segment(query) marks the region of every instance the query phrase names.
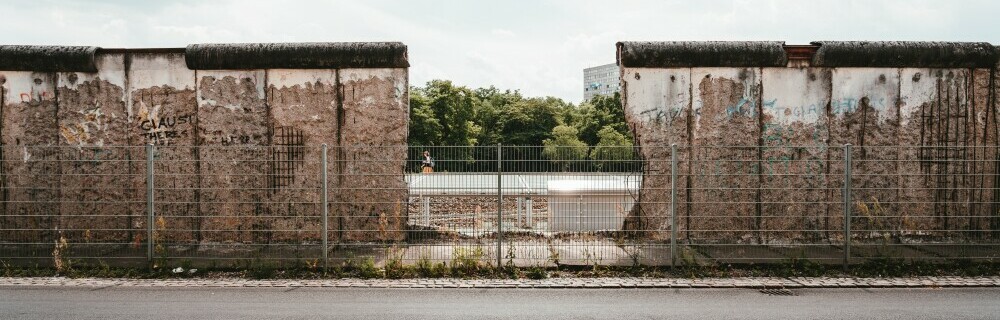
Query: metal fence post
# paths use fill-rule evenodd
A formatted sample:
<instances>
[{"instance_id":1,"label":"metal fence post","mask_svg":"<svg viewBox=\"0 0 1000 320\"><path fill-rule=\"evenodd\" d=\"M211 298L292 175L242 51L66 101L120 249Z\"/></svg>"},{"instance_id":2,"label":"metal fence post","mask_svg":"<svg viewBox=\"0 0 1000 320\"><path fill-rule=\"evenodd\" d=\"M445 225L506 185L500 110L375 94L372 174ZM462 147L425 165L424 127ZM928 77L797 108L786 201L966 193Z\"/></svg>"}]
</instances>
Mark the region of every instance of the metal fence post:
<instances>
[{"instance_id":1,"label":"metal fence post","mask_svg":"<svg viewBox=\"0 0 1000 320\"><path fill-rule=\"evenodd\" d=\"M502 177L502 144L497 143L497 176L498 180L497 185L498 198L497 221L497 238L496 263L497 268L501 268L502 258L502 212L503 208Z\"/></svg>"},{"instance_id":2,"label":"metal fence post","mask_svg":"<svg viewBox=\"0 0 1000 320\"><path fill-rule=\"evenodd\" d=\"M423 223L426 227L431 225L430 220L430 197L421 195L422 211L423 219Z\"/></svg>"},{"instance_id":3,"label":"metal fence post","mask_svg":"<svg viewBox=\"0 0 1000 320\"><path fill-rule=\"evenodd\" d=\"M515 209L516 215L516 226L521 226L522 220L522 209L523 197L519 196L517 197L516 198L516 211Z\"/></svg>"},{"instance_id":4,"label":"metal fence post","mask_svg":"<svg viewBox=\"0 0 1000 320\"><path fill-rule=\"evenodd\" d=\"M146 145L146 164L147 168L146 172L147 212L147 262L151 269L153 266L153 259L155 242L154 235L154 214L155 216L154 206L154 145L151 143Z\"/></svg>"},{"instance_id":5,"label":"metal fence post","mask_svg":"<svg viewBox=\"0 0 1000 320\"><path fill-rule=\"evenodd\" d=\"M676 210L677 191L676 187L677 173L677 145L672 143L671 148L671 200L669 210L671 222L670 254L670 265L672 269L675 265L675 261L677 256L677 236L678 232Z\"/></svg>"},{"instance_id":6,"label":"metal fence post","mask_svg":"<svg viewBox=\"0 0 1000 320\"><path fill-rule=\"evenodd\" d=\"M530 226L533 226L532 213L533 200L529 197L525 198L524 202L525 208L525 214L526 224Z\"/></svg>"},{"instance_id":7,"label":"metal fence post","mask_svg":"<svg viewBox=\"0 0 1000 320\"><path fill-rule=\"evenodd\" d=\"M322 250L323 268L324 274L328 269L328 261L329 263L328 254L328 215L329 211L328 200L328 155L327 157L328 147L325 143L322 146L321 164L322 188L321 196L322 208Z\"/></svg>"},{"instance_id":8,"label":"metal fence post","mask_svg":"<svg viewBox=\"0 0 1000 320\"><path fill-rule=\"evenodd\" d=\"M850 262L851 236L851 193L852 189L851 184L851 144L844 144L844 164L845 162L844 173L843 202L844 218L844 250L843 267L845 271L847 270Z\"/></svg>"}]
</instances>

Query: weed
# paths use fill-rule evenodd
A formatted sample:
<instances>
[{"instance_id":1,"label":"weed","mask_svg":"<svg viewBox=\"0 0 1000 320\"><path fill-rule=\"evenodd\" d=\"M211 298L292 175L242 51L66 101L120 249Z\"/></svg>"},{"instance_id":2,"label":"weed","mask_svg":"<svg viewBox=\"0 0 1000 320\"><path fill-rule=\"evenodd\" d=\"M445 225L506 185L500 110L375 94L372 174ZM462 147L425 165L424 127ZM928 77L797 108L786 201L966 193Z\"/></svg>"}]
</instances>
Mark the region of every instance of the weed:
<instances>
[{"instance_id":1,"label":"weed","mask_svg":"<svg viewBox=\"0 0 1000 320\"><path fill-rule=\"evenodd\" d=\"M450 269L449 268L445 262L441 262L434 265L432 270L432 274L438 277L442 277L446 276L450 273Z\"/></svg>"},{"instance_id":2,"label":"weed","mask_svg":"<svg viewBox=\"0 0 1000 320\"><path fill-rule=\"evenodd\" d=\"M677 255L677 262L682 266L692 267L696 267L698 264L696 260L694 250L689 247L685 246L678 246L679 250L680 249Z\"/></svg>"},{"instance_id":3,"label":"weed","mask_svg":"<svg viewBox=\"0 0 1000 320\"><path fill-rule=\"evenodd\" d=\"M532 279L543 279L548 278L548 274L545 269L537 265L536 265L529 268L526 274L527 278Z\"/></svg>"},{"instance_id":4,"label":"weed","mask_svg":"<svg viewBox=\"0 0 1000 320\"><path fill-rule=\"evenodd\" d=\"M328 268L325 274L327 277L334 278L342 278L347 276L347 274L344 270L340 265L335 265Z\"/></svg>"},{"instance_id":5,"label":"weed","mask_svg":"<svg viewBox=\"0 0 1000 320\"><path fill-rule=\"evenodd\" d=\"M308 259L304 259L306 260L301 260L303 264L303 267L307 270L314 272L318 271L319 267L320 260L318 259L314 259L310 260Z\"/></svg>"},{"instance_id":6,"label":"weed","mask_svg":"<svg viewBox=\"0 0 1000 320\"><path fill-rule=\"evenodd\" d=\"M902 216L895 222L890 219L891 214L884 209L877 198L871 196L870 204L862 201L857 201L856 206L861 218L866 222L867 226L858 226L866 230L870 230L870 234L861 236L871 237L875 237L881 240L883 247L891 243L900 243L904 226L909 224L908 217Z\"/></svg>"},{"instance_id":7,"label":"weed","mask_svg":"<svg viewBox=\"0 0 1000 320\"><path fill-rule=\"evenodd\" d=\"M69 245L66 239L61 231L59 233L59 238L56 240L52 254L55 268L58 274L67 274L71 272L72 268L71 261L64 257L64 253L69 249Z\"/></svg>"},{"instance_id":8,"label":"weed","mask_svg":"<svg viewBox=\"0 0 1000 320\"><path fill-rule=\"evenodd\" d=\"M479 269L472 273L468 267L452 268L445 263L435 263L424 257L414 267L402 268L401 278L417 277L476 276L508 277L513 275L533 279L566 277L615 276L668 277L735 277L758 276L772 277L815 276L899 277L916 276L995 276L1000 273L1000 263L985 261L957 260L944 263L917 261L888 257L876 257L851 267L849 273L841 273L840 268L821 265L802 258L789 259L780 263L732 265L728 264L690 265L668 269L661 267L616 267L608 266L575 268L562 266L554 270L537 265L524 268L504 269L503 273L482 263L478 263ZM266 263L258 259L241 261L240 266L226 269L199 269L198 275L245 277L262 279L285 278L318 278L324 275L303 268L303 263L285 264ZM138 277L142 278L189 277L189 273L174 274L168 270L152 270L141 268L116 267L99 260L96 264L74 263L72 271L62 274L71 277ZM336 277L377 278L385 276L383 268L377 268L371 258L364 260L331 266L325 277ZM8 261L0 261L0 276L17 277L50 276L56 275L54 268L36 265L28 266L18 266ZM467 258L455 259L459 261Z\"/></svg>"},{"instance_id":9,"label":"weed","mask_svg":"<svg viewBox=\"0 0 1000 320\"><path fill-rule=\"evenodd\" d=\"M359 264L354 266L351 266L357 277L365 279L376 278L382 277L382 270L376 267L375 263L373 258L368 257Z\"/></svg>"},{"instance_id":10,"label":"weed","mask_svg":"<svg viewBox=\"0 0 1000 320\"><path fill-rule=\"evenodd\" d=\"M473 249L459 247L454 249L452 258L451 271L452 276L459 277L469 277L477 274L484 269L481 260L484 255L482 247L477 247Z\"/></svg>"},{"instance_id":11,"label":"weed","mask_svg":"<svg viewBox=\"0 0 1000 320\"><path fill-rule=\"evenodd\" d=\"M1 275L5 277L10 277L14 276L14 268L8 264L5 260L0 260L0 266L2 266L2 268L3 272L1 273L0 274Z\"/></svg>"},{"instance_id":12,"label":"weed","mask_svg":"<svg viewBox=\"0 0 1000 320\"><path fill-rule=\"evenodd\" d=\"M152 239L155 243L154 252L156 258L151 269L156 270L166 265L168 253L167 252L166 247L161 244L164 238L163 234L166 229L166 220L162 217L156 217L155 226Z\"/></svg>"},{"instance_id":13,"label":"weed","mask_svg":"<svg viewBox=\"0 0 1000 320\"><path fill-rule=\"evenodd\" d=\"M521 277L521 271L516 265L514 261L516 258L516 247L512 242L508 247L507 252L505 256L507 260L504 265L499 271L502 276L509 278L516 279Z\"/></svg>"},{"instance_id":14,"label":"weed","mask_svg":"<svg viewBox=\"0 0 1000 320\"><path fill-rule=\"evenodd\" d=\"M423 277L427 276L427 275L431 269L433 264L430 259L426 254L421 254L416 264L416 269L419 275Z\"/></svg>"},{"instance_id":15,"label":"weed","mask_svg":"<svg viewBox=\"0 0 1000 320\"><path fill-rule=\"evenodd\" d=\"M825 266L819 264L807 259L801 257L797 257L786 260L782 265L784 269L782 273L783 276L801 276L812 277L824 275L827 271Z\"/></svg>"},{"instance_id":16,"label":"weed","mask_svg":"<svg viewBox=\"0 0 1000 320\"><path fill-rule=\"evenodd\" d=\"M114 275L113 272L111 268L106 262L102 260L98 260L98 277L111 277Z\"/></svg>"},{"instance_id":17,"label":"weed","mask_svg":"<svg viewBox=\"0 0 1000 320\"><path fill-rule=\"evenodd\" d=\"M633 243L628 243L625 238L623 233L615 238L616 245L624 251L630 260L632 264L630 265L634 268L639 268L641 264L642 252L641 247Z\"/></svg>"},{"instance_id":18,"label":"weed","mask_svg":"<svg viewBox=\"0 0 1000 320\"><path fill-rule=\"evenodd\" d=\"M512 243L508 246L508 250L506 255L505 256L507 259L507 263L506 261L505 267L510 268L514 268L515 266L514 259L516 259L516 248L514 243Z\"/></svg>"},{"instance_id":19,"label":"weed","mask_svg":"<svg viewBox=\"0 0 1000 320\"><path fill-rule=\"evenodd\" d=\"M402 261L404 250L397 248L394 246L388 250L388 258L385 263L384 272L386 278L397 279L408 277L412 271L404 265Z\"/></svg>"},{"instance_id":20,"label":"weed","mask_svg":"<svg viewBox=\"0 0 1000 320\"><path fill-rule=\"evenodd\" d=\"M273 278L277 274L277 270L272 266L266 264L258 258L258 259L251 260L249 265L246 271L246 275L254 279L264 279Z\"/></svg>"},{"instance_id":21,"label":"weed","mask_svg":"<svg viewBox=\"0 0 1000 320\"><path fill-rule=\"evenodd\" d=\"M559 265L559 257L560 259L559 253L552 244L550 239L550 241L548 245L550 253L548 260L550 262L557 266Z\"/></svg>"}]
</instances>

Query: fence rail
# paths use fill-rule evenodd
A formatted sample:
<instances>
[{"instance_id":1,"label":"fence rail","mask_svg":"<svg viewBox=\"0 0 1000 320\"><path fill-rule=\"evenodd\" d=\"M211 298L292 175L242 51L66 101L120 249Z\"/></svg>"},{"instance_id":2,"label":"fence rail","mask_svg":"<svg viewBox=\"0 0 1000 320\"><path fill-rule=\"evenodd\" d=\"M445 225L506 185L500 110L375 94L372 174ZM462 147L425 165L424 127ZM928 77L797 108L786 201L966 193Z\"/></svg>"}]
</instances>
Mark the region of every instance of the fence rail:
<instances>
[{"instance_id":1,"label":"fence rail","mask_svg":"<svg viewBox=\"0 0 1000 320\"><path fill-rule=\"evenodd\" d=\"M663 266L777 262L798 259L845 266L879 256L938 262L957 259L986 260L1000 259L1000 153L995 146L681 146L603 147L481 146L477 147L325 146L100 146L3 146L0 170L0 260L9 265L41 266L78 261L98 261L120 265L183 265L236 266L249 261L268 261L282 265L332 266L370 261L375 264L478 261L499 265L536 266L575 265L648 265ZM434 166L425 170L423 152L429 152Z\"/></svg>"}]
</instances>

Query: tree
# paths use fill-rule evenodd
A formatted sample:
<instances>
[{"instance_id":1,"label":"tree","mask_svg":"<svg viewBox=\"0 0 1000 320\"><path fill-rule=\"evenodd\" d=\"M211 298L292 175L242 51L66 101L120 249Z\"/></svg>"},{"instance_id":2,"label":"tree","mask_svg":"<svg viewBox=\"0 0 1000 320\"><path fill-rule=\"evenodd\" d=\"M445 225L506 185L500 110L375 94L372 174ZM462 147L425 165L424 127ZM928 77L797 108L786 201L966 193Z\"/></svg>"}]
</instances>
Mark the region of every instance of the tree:
<instances>
[{"instance_id":1,"label":"tree","mask_svg":"<svg viewBox=\"0 0 1000 320\"><path fill-rule=\"evenodd\" d=\"M584 146L596 146L600 141L599 131L606 127L612 128L631 143L631 136L625 123L619 95L598 96L578 106L553 97L525 97L517 90L502 90L492 87L471 89L443 80L431 80L422 87L411 88L409 145L416 146L493 146L499 143L508 146L543 146L547 140L554 141L572 136L572 141L582 142ZM434 154L448 159L449 170L464 170L477 162L487 163L496 159L496 152L486 148L429 148ZM538 148L504 148L505 159L537 159L541 156ZM556 137L558 126L570 127L576 130L575 134ZM466 160L463 164L452 160ZM566 156L558 154L552 154L561 158ZM587 153L580 159L586 159Z\"/></svg>"},{"instance_id":2,"label":"tree","mask_svg":"<svg viewBox=\"0 0 1000 320\"><path fill-rule=\"evenodd\" d=\"M554 98L531 98L517 101L511 105L506 115L506 121L503 126L501 132L504 144L512 145L535 146L542 144L545 139L552 137L553 129L561 124L560 119L566 104L561 100Z\"/></svg>"},{"instance_id":3,"label":"tree","mask_svg":"<svg viewBox=\"0 0 1000 320\"><path fill-rule=\"evenodd\" d=\"M612 126L608 125L598 131L599 141L590 153L590 158L596 162L599 170L612 171L620 171L624 170L630 160L634 160L633 144L627 137L616 130Z\"/></svg>"},{"instance_id":4,"label":"tree","mask_svg":"<svg viewBox=\"0 0 1000 320\"><path fill-rule=\"evenodd\" d=\"M429 106L428 98L423 95L422 90L415 88L411 88L410 101L410 115L408 144L418 146L430 146L442 144L442 135L443 127L433 110Z\"/></svg>"},{"instance_id":5,"label":"tree","mask_svg":"<svg viewBox=\"0 0 1000 320\"><path fill-rule=\"evenodd\" d=\"M476 145L481 128L474 122L478 104L472 91L467 88L454 86L450 81L438 80L432 80L423 88L416 87L411 89L410 108L411 106L410 145L430 145L471 146Z\"/></svg>"},{"instance_id":6,"label":"tree","mask_svg":"<svg viewBox=\"0 0 1000 320\"><path fill-rule=\"evenodd\" d=\"M585 102L566 116L566 123L570 123L578 129L581 140L589 145L594 146L599 142L598 131L607 126L609 126L630 140L631 135L625 122L623 109L621 106L620 95L616 93L610 96L600 95L594 97L590 100Z\"/></svg>"},{"instance_id":7,"label":"tree","mask_svg":"<svg viewBox=\"0 0 1000 320\"><path fill-rule=\"evenodd\" d=\"M524 99L518 91L507 90L502 92L494 87L480 88L473 90L478 102L477 111L477 117L475 121L482 129L477 140L480 145L495 145L498 143L509 144L506 134L507 128L511 123L512 114L520 110L513 106ZM545 128L547 134L551 128Z\"/></svg>"},{"instance_id":8,"label":"tree","mask_svg":"<svg viewBox=\"0 0 1000 320\"><path fill-rule=\"evenodd\" d=\"M578 132L576 128L564 125L559 125L552 129L552 137L543 141L544 147L542 152L543 156L547 158L560 167L562 171L569 171L575 162L586 159L588 152L588 147L584 142L580 141L577 135Z\"/></svg>"}]
</instances>

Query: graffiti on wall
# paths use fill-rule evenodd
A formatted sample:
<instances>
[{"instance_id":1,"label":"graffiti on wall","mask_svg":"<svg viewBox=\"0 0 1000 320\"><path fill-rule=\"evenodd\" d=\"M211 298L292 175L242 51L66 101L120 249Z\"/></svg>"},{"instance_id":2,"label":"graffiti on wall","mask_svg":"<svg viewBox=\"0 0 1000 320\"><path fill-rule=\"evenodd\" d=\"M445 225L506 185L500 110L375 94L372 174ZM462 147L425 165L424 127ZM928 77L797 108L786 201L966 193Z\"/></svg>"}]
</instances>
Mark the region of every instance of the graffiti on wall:
<instances>
[{"instance_id":1,"label":"graffiti on wall","mask_svg":"<svg viewBox=\"0 0 1000 320\"><path fill-rule=\"evenodd\" d=\"M184 115L159 117L151 117L144 120L139 123L138 127L143 133L147 140L154 142L169 141L169 140L188 137L188 130L183 126L192 123L193 116L188 114Z\"/></svg>"}]
</instances>

